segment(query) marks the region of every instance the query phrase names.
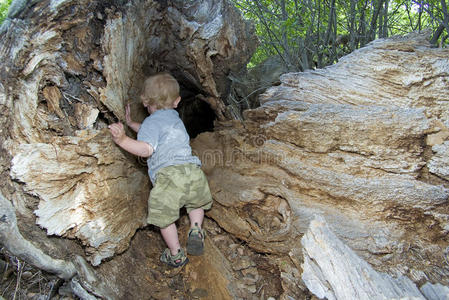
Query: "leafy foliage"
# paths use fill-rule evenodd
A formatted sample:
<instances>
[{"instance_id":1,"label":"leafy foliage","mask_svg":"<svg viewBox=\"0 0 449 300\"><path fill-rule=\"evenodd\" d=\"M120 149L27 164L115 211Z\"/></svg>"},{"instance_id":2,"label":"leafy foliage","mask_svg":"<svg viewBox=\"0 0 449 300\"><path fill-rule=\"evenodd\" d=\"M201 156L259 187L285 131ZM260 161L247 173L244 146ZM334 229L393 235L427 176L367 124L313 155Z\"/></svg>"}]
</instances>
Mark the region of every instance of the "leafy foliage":
<instances>
[{"instance_id":1,"label":"leafy foliage","mask_svg":"<svg viewBox=\"0 0 449 300\"><path fill-rule=\"evenodd\" d=\"M329 65L336 62L342 56L354 50L363 46L374 39L429 28L434 32L432 42L441 46L446 45L449 30L448 21L449 17L445 0L323 0L233 0L234 4L242 11L244 17L253 21L261 43L251 61L250 66L257 65L272 56L279 56L287 70L301 70Z\"/></svg>"},{"instance_id":2,"label":"leafy foliage","mask_svg":"<svg viewBox=\"0 0 449 300\"><path fill-rule=\"evenodd\" d=\"M8 12L8 9L12 1L13 0L0 0L0 25L6 17Z\"/></svg>"}]
</instances>

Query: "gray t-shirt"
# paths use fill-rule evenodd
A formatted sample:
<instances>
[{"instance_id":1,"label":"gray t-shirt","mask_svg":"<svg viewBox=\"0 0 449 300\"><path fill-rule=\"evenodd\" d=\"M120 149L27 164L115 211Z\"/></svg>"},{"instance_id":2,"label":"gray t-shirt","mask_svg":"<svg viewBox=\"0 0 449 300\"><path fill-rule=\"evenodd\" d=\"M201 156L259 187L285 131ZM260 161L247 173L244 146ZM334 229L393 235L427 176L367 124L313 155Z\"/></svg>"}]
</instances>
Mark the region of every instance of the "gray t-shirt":
<instances>
[{"instance_id":1,"label":"gray t-shirt","mask_svg":"<svg viewBox=\"0 0 449 300\"><path fill-rule=\"evenodd\" d=\"M152 146L154 151L147 161L149 177L154 185L157 173L159 169L169 166L193 163L200 166L201 162L198 157L192 155L192 151L189 142L189 137L182 121L177 111L173 109L158 110L153 113L143 121L137 135L137 140L146 142Z\"/></svg>"}]
</instances>

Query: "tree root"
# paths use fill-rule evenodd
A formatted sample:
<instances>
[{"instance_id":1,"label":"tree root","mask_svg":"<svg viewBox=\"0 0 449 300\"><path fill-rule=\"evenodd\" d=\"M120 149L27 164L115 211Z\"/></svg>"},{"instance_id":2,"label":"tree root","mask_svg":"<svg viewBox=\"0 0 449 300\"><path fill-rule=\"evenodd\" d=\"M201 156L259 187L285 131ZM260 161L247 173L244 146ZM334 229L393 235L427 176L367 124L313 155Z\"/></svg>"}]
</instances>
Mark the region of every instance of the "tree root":
<instances>
[{"instance_id":1,"label":"tree root","mask_svg":"<svg viewBox=\"0 0 449 300\"><path fill-rule=\"evenodd\" d=\"M104 286L98 279L92 269L81 256L75 256L72 261L56 259L44 253L44 252L22 236L17 226L17 221L14 208L10 202L0 193L0 243L3 244L9 253L44 271L55 274L60 278L70 282L70 286L74 294L82 299L95 299L99 298L108 299L114 299L108 293Z\"/></svg>"}]
</instances>

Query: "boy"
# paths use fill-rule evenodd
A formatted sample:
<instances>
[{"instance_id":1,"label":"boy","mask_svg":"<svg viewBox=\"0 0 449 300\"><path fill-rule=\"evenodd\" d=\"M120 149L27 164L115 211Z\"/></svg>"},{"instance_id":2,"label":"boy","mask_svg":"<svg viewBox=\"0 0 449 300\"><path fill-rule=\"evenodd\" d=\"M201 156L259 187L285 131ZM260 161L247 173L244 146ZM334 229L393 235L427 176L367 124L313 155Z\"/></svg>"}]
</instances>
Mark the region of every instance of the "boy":
<instances>
[{"instance_id":1,"label":"boy","mask_svg":"<svg viewBox=\"0 0 449 300\"><path fill-rule=\"evenodd\" d=\"M211 209L212 199L206 177L200 168L201 162L197 157L192 155L187 132L183 123L175 109L181 100L179 93L179 84L172 76L166 73L162 73L148 77L145 81L140 99L150 115L141 123L135 122L131 119L129 104L126 108L126 124L137 133L137 141L125 135L123 123L110 124L109 128L113 141L119 146L132 154L147 158L148 172L153 185L148 202L148 223L159 227L163 238L168 247L161 255L160 260L173 267L180 267L187 263L188 259L180 245L175 221L179 218L179 209L185 205L191 222L187 243L187 253L193 255L202 255L204 248L204 232L201 228L204 216L204 210Z\"/></svg>"}]
</instances>

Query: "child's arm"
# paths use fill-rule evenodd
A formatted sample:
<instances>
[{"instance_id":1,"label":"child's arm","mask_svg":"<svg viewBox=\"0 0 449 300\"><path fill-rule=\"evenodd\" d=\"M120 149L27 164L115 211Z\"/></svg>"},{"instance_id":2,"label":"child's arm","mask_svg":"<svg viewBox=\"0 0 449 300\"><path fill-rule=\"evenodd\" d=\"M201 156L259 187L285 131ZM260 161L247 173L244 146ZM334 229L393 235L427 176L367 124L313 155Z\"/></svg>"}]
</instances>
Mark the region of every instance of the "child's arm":
<instances>
[{"instance_id":1,"label":"child's arm","mask_svg":"<svg viewBox=\"0 0 449 300\"><path fill-rule=\"evenodd\" d=\"M132 139L125 134L124 127L122 123L115 123L108 126L112 136L113 141L119 146L132 154L142 157L148 157L152 155L153 151L153 147L149 144L145 142Z\"/></svg>"},{"instance_id":2,"label":"child's arm","mask_svg":"<svg viewBox=\"0 0 449 300\"><path fill-rule=\"evenodd\" d=\"M131 119L130 105L128 103L125 108L125 112L126 124L133 130L137 133L139 131L141 124L141 123L136 122Z\"/></svg>"}]
</instances>

